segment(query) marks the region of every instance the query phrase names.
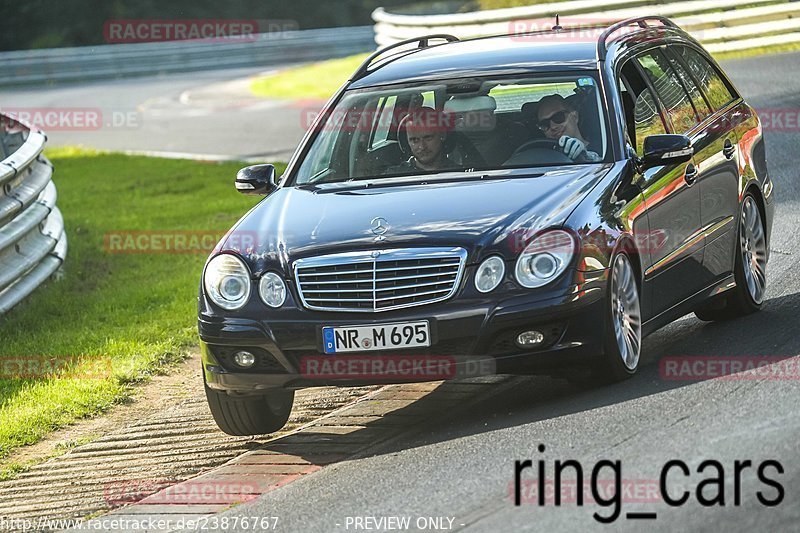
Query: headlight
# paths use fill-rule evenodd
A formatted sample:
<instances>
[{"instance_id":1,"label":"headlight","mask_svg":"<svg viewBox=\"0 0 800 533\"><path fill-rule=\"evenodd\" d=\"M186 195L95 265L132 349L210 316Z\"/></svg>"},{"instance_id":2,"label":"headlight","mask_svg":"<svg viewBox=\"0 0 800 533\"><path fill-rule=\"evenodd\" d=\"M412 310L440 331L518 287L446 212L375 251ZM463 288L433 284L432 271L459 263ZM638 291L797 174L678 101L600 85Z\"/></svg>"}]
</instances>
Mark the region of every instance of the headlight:
<instances>
[{"instance_id":1,"label":"headlight","mask_svg":"<svg viewBox=\"0 0 800 533\"><path fill-rule=\"evenodd\" d=\"M575 239L569 232L562 230L552 230L538 236L528 245L518 259L515 272L517 280L525 288L535 288L543 286L557 278L567 267L576 251Z\"/></svg>"},{"instance_id":2,"label":"headlight","mask_svg":"<svg viewBox=\"0 0 800 533\"><path fill-rule=\"evenodd\" d=\"M487 293L495 289L502 281L505 271L505 264L502 258L496 256L492 256L484 261L478 268L475 278L475 285L478 291L482 293Z\"/></svg>"},{"instance_id":3,"label":"headlight","mask_svg":"<svg viewBox=\"0 0 800 533\"><path fill-rule=\"evenodd\" d=\"M235 256L230 254L222 254L213 258L207 265L204 278L204 285L206 293L213 302L220 307L227 310L235 310L244 306L250 295L251 286L249 270L243 262Z\"/></svg>"},{"instance_id":4,"label":"headlight","mask_svg":"<svg viewBox=\"0 0 800 533\"><path fill-rule=\"evenodd\" d=\"M262 276L259 285L259 292L262 299L268 306L275 308L282 306L286 298L286 285L280 276L273 272L268 272Z\"/></svg>"}]
</instances>

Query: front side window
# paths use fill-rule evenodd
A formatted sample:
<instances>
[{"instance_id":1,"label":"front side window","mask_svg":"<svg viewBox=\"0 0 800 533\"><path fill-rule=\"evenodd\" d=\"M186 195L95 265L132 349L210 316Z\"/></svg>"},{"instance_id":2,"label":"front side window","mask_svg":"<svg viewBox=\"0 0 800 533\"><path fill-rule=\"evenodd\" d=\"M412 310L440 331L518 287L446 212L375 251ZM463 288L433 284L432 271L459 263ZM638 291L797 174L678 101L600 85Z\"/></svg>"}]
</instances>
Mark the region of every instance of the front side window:
<instances>
[{"instance_id":1,"label":"front side window","mask_svg":"<svg viewBox=\"0 0 800 533\"><path fill-rule=\"evenodd\" d=\"M583 164L604 160L608 147L603 106L596 75L587 75L498 78L471 78L361 89L347 91L330 113L321 120L310 147L290 182L298 185L460 171L473 171L544 166Z\"/></svg>"},{"instance_id":2,"label":"front side window","mask_svg":"<svg viewBox=\"0 0 800 533\"><path fill-rule=\"evenodd\" d=\"M629 141L631 145L641 157L644 153L644 141L646 137L668 133L652 93L632 60L630 60L622 67L619 82L620 96L626 123Z\"/></svg>"}]
</instances>

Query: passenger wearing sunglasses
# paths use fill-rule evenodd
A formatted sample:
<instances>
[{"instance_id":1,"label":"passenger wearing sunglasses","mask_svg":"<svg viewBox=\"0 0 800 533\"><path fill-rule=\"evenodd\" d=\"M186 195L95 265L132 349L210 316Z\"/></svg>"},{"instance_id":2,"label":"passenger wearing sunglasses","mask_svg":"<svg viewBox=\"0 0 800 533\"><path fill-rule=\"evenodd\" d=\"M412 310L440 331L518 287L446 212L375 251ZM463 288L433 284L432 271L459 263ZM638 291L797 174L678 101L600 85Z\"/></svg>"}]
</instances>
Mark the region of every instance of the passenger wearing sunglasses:
<instances>
[{"instance_id":1,"label":"passenger wearing sunglasses","mask_svg":"<svg viewBox=\"0 0 800 533\"><path fill-rule=\"evenodd\" d=\"M593 162L601 159L597 153L589 150L589 143L583 136L578 126L579 112L572 107L568 101L558 94L554 94L542 98L538 104L537 117L537 126L547 138L557 141L563 153L576 162Z\"/></svg>"}]
</instances>

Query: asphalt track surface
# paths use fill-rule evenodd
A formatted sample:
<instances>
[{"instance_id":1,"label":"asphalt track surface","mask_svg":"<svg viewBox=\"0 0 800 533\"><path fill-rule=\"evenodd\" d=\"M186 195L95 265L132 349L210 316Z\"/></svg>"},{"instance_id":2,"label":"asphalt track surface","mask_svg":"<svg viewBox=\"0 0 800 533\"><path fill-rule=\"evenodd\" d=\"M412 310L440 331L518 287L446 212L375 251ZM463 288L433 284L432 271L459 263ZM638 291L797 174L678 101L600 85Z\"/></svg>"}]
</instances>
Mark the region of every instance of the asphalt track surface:
<instances>
[{"instance_id":1,"label":"asphalt track surface","mask_svg":"<svg viewBox=\"0 0 800 533\"><path fill-rule=\"evenodd\" d=\"M224 70L66 84L48 87L7 88L0 90L0 109L34 114L49 111L61 112L65 118L57 119L56 126L41 126L48 133L48 146L79 145L114 151L142 151L194 156L209 155L264 161L287 161L305 131L304 125L312 115L304 114L304 109L320 107L318 103L291 104L281 101L270 101L255 97L248 91L248 78L266 71L262 68Z\"/></svg>"},{"instance_id":2,"label":"asphalt track surface","mask_svg":"<svg viewBox=\"0 0 800 533\"><path fill-rule=\"evenodd\" d=\"M444 517L443 528L473 531L589 531L593 530L712 531L797 531L800 526L800 477L798 473L800 450L800 380L745 379L692 381L664 380L659 375L659 359L672 356L797 356L800 352L800 279L796 263L800 250L800 184L798 166L800 133L766 131L769 170L776 185L777 213L772 235L768 298L761 313L726 323L704 323L689 315L645 340L640 374L625 383L581 391L560 381L544 378L518 379L460 411L435 414L425 423L355 459L332 465L220 516L277 516L282 531L347 531L392 530L397 523L366 521L370 518L408 517L410 530L421 529L419 518ZM586 503L539 506L529 501L516 508L510 494L515 460L545 461L547 479L552 479L554 460L576 459L582 464L587 476L600 459L620 460L623 492L620 516L612 525L601 525L592 515L611 516L615 508ZM800 53L727 61L724 66L751 104L760 109L797 110L800 106ZM680 508L649 501L648 488L657 483L663 466L671 459L681 459L690 467L690 476L672 469L667 482L673 499L688 490L692 496ZM715 466L696 472L704 460L718 460L723 467L725 505L700 506L696 489L703 480L719 476ZM756 497L759 490L768 501L776 499L777 490L758 480L756 467L769 459L782 463L783 475L767 467L765 477L777 480L785 492L781 505L764 507ZM750 460L755 467L742 471L740 505L734 505L734 462ZM626 518L635 512L656 513L656 519ZM700 492L711 499L718 489L704 484ZM615 475L606 469L597 478L610 481ZM528 469L524 479L537 477Z\"/></svg>"},{"instance_id":3,"label":"asphalt track surface","mask_svg":"<svg viewBox=\"0 0 800 533\"><path fill-rule=\"evenodd\" d=\"M800 252L800 171L798 167L800 136L796 123L793 131L766 131L768 166L775 185L777 208L772 236L767 301L761 313L727 323L707 324L689 315L645 339L640 373L628 382L592 389L579 389L549 377L512 379L458 411L432 412L429 418L356 458L334 464L218 516L278 516L278 531L344 531L393 530L396 523L372 521L397 517L409 519L409 530L534 531L650 530L655 531L797 531L800 526L798 458L800 454L800 384L799 380L747 379L680 381L661 378L658 361L672 356L764 356L797 357L800 352L800 279L795 263ZM59 106L96 105L116 109L139 109L143 114L141 127L85 139L90 132L52 133L54 144L81 142L103 148L153 150L284 158L302 134L302 111L273 103L204 104L209 111L196 111L199 102L217 101L212 91L196 89L229 79L233 73L96 83L89 86L0 92L0 103L7 106ZM624 491L619 518L611 525L601 525L593 515L610 516L616 508L593 503L540 506L529 500L515 507L511 494L516 459L545 462L545 479L552 479L554 461L573 459L581 462L587 478L599 460L620 461ZM723 66L752 105L761 110L800 110L800 53L727 61ZM673 498L688 490L691 496L685 505L673 508L649 497L665 463L674 458L688 463L689 476L672 469L668 484ZM725 505L699 505L696 488L703 480L719 475L713 467L697 473L698 465L707 460L716 460L723 466ZM757 493L774 500L777 491L757 478L757 465L770 460L781 462L783 473L768 469L765 475L781 484L784 494L781 504L770 508L758 502ZM741 502L734 505L734 461L752 461L741 475ZM418 527L426 517L441 517L443 527ZM656 513L656 519L628 519L627 513ZM605 483L615 476L608 468L598 475ZM717 489L708 485L700 491L710 498ZM522 479L535 479L535 471L527 470Z\"/></svg>"}]
</instances>

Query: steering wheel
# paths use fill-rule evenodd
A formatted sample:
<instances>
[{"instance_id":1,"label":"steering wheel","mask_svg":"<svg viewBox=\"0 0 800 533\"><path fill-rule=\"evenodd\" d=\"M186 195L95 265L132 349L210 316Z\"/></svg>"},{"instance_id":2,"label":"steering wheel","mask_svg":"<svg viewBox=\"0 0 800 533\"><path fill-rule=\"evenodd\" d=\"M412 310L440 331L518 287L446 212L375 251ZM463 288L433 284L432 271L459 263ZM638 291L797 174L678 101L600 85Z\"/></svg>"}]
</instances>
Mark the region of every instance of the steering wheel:
<instances>
[{"instance_id":1,"label":"steering wheel","mask_svg":"<svg viewBox=\"0 0 800 533\"><path fill-rule=\"evenodd\" d=\"M509 159L523 152L533 149L548 149L556 151L561 151L557 141L552 139L535 139L524 143L514 151Z\"/></svg>"},{"instance_id":2,"label":"steering wheel","mask_svg":"<svg viewBox=\"0 0 800 533\"><path fill-rule=\"evenodd\" d=\"M551 139L534 139L523 144L513 152L513 154L506 160L505 164L513 166L539 164L545 162L548 164L558 164L573 163L572 159L565 155L559 146L558 141Z\"/></svg>"}]
</instances>

